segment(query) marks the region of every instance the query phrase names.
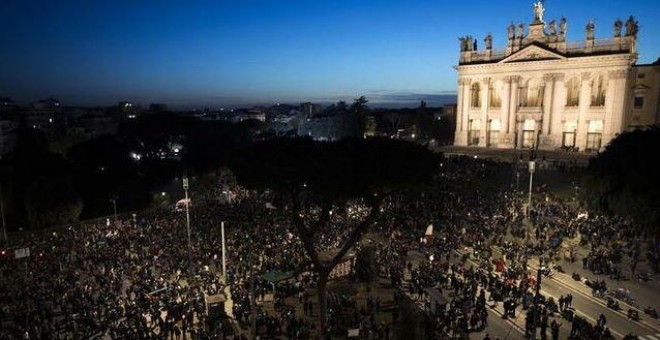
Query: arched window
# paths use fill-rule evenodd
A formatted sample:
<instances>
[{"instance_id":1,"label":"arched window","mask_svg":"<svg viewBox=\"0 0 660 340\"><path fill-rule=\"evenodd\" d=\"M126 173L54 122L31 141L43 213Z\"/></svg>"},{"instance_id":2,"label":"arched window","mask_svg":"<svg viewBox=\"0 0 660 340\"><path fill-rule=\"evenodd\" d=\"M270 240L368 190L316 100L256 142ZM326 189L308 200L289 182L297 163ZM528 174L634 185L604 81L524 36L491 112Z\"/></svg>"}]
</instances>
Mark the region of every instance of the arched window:
<instances>
[{"instance_id":1,"label":"arched window","mask_svg":"<svg viewBox=\"0 0 660 340\"><path fill-rule=\"evenodd\" d=\"M601 74L596 76L592 81L591 96L591 106L597 107L601 107L605 105L605 101L607 85L605 76Z\"/></svg>"},{"instance_id":2,"label":"arched window","mask_svg":"<svg viewBox=\"0 0 660 340\"><path fill-rule=\"evenodd\" d=\"M528 106L527 95L529 80L528 81L524 81L520 82L519 92L518 93L518 105L522 107Z\"/></svg>"},{"instance_id":3,"label":"arched window","mask_svg":"<svg viewBox=\"0 0 660 340\"><path fill-rule=\"evenodd\" d=\"M543 102L544 88L544 83L539 79L531 79L528 83L526 94L526 106L537 107L542 106Z\"/></svg>"},{"instance_id":4,"label":"arched window","mask_svg":"<svg viewBox=\"0 0 660 340\"><path fill-rule=\"evenodd\" d=\"M580 80L576 77L572 77L565 83L567 95L566 100L566 107L575 107L579 105L580 85Z\"/></svg>"},{"instance_id":5,"label":"arched window","mask_svg":"<svg viewBox=\"0 0 660 340\"><path fill-rule=\"evenodd\" d=\"M489 90L489 97L490 95L489 103L490 107L497 108L501 107L501 82L499 81L495 81L491 83Z\"/></svg>"},{"instance_id":6,"label":"arched window","mask_svg":"<svg viewBox=\"0 0 660 340\"><path fill-rule=\"evenodd\" d=\"M474 83L471 87L471 107L476 108L481 107L481 93L480 84L478 83Z\"/></svg>"}]
</instances>

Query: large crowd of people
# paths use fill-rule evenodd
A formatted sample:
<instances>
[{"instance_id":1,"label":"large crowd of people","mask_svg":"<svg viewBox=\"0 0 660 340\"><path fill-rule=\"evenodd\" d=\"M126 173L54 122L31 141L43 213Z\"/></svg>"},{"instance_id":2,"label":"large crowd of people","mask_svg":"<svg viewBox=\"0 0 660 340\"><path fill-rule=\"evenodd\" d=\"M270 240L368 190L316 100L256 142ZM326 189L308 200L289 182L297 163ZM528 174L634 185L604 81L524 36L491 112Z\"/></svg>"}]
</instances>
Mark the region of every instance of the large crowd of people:
<instances>
[{"instance_id":1,"label":"large crowd of people","mask_svg":"<svg viewBox=\"0 0 660 340\"><path fill-rule=\"evenodd\" d=\"M255 324L259 335L303 339L344 334L355 327L372 339L388 339L395 332L387 325L376 321L375 316L380 309L380 301L372 300L361 306L349 296L333 293L328 295L328 321L325 329L319 329L315 315L316 301L307 293L315 284L315 276L303 246L289 222L286 207L280 207L263 194L228 187L221 191L214 186L194 192L192 209L193 248L189 252L184 214L168 207L142 213L137 217L85 222L48 232L14 237L0 260L0 339L165 338L222 339L234 334L238 340L246 335L212 318L206 298L225 293L231 297L233 320L246 329ZM635 263L644 255L657 259L657 249L650 247L647 255L628 245L639 244L638 234L628 221L597 216L582 216L578 206L551 196L529 208L535 230L526 226L521 195L510 188L491 187L492 179L508 172L512 165L458 157L443 160L442 170L435 182L422 192L401 192L386 199L381 214L373 226L370 240L357 246L375 246L378 273L414 300L424 298L429 287L449 297L448 302L434 313L432 327L435 334L467 334L488 327L487 305L502 303L507 317L515 318L518 305L525 311L528 334L547 331L556 340L561 324L547 317L571 309L568 298L556 302L537 293L534 278L528 276L528 259L542 255L550 261L559 255L561 240L580 238L592 251L582 260L586 269L616 278L622 276L621 259L627 255ZM349 231L342 227L353 218L348 211L335 214L315 245L320 252L336 249ZM593 339L607 339L609 331L604 320L590 327L581 319L570 326L573 335L590 333ZM226 279L221 276L221 221L226 221L226 243L229 267ZM276 285L261 278L268 272L291 273L289 281ZM413 264L407 255L414 249L427 255L429 260ZM275 310L255 309L252 301L265 301L269 294ZM30 248L30 257L14 259L9 249ZM501 251L505 268L494 262L493 249ZM217 197L228 191L234 193L231 204ZM302 309L302 313L285 301L295 297ZM470 259L455 254L466 247L471 249ZM431 238L424 235L429 223L435 227ZM358 201L351 209L361 210Z\"/></svg>"}]
</instances>

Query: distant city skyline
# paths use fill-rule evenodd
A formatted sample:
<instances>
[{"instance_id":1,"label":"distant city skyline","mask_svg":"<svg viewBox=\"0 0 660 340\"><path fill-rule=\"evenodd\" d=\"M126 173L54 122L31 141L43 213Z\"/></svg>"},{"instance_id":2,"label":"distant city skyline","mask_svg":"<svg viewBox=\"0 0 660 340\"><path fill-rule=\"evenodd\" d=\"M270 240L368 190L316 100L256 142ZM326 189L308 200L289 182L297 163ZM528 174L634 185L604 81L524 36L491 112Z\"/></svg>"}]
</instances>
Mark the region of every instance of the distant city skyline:
<instances>
[{"instance_id":1,"label":"distant city skyline","mask_svg":"<svg viewBox=\"0 0 660 340\"><path fill-rule=\"evenodd\" d=\"M364 94L372 107L413 107L423 100L433 107L444 104L456 92L456 73L453 67L457 62L460 36L473 35L482 49L485 34L492 33L494 49L504 48L507 27L510 22L529 24L532 20L533 1L473 1L468 4L461 2L364 0L341 3L334 1L228 1L181 3L166 1L119 1L115 2L39 1L24 2L16 0L2 5L0 27L3 48L0 52L0 95L9 97L19 104L26 104L49 97L59 98L65 106L113 105L125 100L144 105L158 101L176 109L234 107L282 103L350 101ZM545 20L568 18L568 41L584 40L584 27L591 18L596 22L596 39L612 37L614 20L634 15L640 24L639 42L640 64L653 62L660 57L660 4L656 1L613 2L553 0L546 2Z\"/></svg>"}]
</instances>

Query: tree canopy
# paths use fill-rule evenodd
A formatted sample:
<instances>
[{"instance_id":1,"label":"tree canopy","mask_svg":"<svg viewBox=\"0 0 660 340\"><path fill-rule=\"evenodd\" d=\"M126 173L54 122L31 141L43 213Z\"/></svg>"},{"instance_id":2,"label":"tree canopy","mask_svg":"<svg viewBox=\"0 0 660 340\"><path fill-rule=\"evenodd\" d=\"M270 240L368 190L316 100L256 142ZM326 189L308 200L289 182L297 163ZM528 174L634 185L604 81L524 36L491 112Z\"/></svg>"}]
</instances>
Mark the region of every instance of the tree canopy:
<instances>
[{"instance_id":1,"label":"tree canopy","mask_svg":"<svg viewBox=\"0 0 660 340\"><path fill-rule=\"evenodd\" d=\"M660 213L660 179L660 160L657 156L657 149L660 144L660 127L656 126L648 129L622 133L609 144L603 152L590 162L586 184L587 188L582 195L589 208L600 212L611 213L631 218L644 230L655 237L659 237Z\"/></svg>"},{"instance_id":2,"label":"tree canopy","mask_svg":"<svg viewBox=\"0 0 660 340\"><path fill-rule=\"evenodd\" d=\"M280 201L277 206L285 207L314 269L317 273L321 325L325 324L326 301L325 296L328 277L333 268L342 261L347 253L361 238L375 222L382 211L383 199L397 190L430 182L437 168L437 159L430 151L421 146L403 141L383 139L347 139L332 143L315 141L307 139L274 139L254 144L245 151L242 160L234 165L238 181L247 188L273 192ZM357 221L347 221L339 226L347 231L339 247L329 256L323 256L315 241L329 227L333 211L349 211L352 203L363 205L366 212Z\"/></svg>"},{"instance_id":3,"label":"tree canopy","mask_svg":"<svg viewBox=\"0 0 660 340\"><path fill-rule=\"evenodd\" d=\"M257 143L245 151L243 160L234 167L238 175L238 180L248 188L259 189L270 189L277 192L298 193L304 192L308 198L313 198L314 204L323 204L339 199L369 198L393 189L427 182L431 180L437 161L429 151L422 147L412 143L395 140L379 139L347 139L332 143L301 139L280 138Z\"/></svg>"},{"instance_id":4,"label":"tree canopy","mask_svg":"<svg viewBox=\"0 0 660 340\"><path fill-rule=\"evenodd\" d=\"M55 177L49 178L43 177L31 184L27 191L25 204L29 223L32 228L41 228L73 222L77 222L79 216L82 210L82 203L78 196L70 179L63 177Z\"/></svg>"}]
</instances>

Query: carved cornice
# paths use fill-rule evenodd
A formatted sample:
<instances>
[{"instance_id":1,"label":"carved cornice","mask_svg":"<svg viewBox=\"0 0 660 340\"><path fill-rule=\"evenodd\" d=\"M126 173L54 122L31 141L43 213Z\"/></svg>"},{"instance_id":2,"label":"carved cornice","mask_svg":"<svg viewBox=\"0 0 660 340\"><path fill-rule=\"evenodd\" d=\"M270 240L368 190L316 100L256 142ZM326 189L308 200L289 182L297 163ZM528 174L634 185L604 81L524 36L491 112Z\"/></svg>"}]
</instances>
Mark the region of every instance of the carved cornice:
<instances>
[{"instance_id":1,"label":"carved cornice","mask_svg":"<svg viewBox=\"0 0 660 340\"><path fill-rule=\"evenodd\" d=\"M564 74L562 73L546 73L548 74L544 74L543 78L546 82L550 81L559 80L563 80L564 78Z\"/></svg>"},{"instance_id":2,"label":"carved cornice","mask_svg":"<svg viewBox=\"0 0 660 340\"><path fill-rule=\"evenodd\" d=\"M489 86L491 83L491 77L483 77L482 82L487 86Z\"/></svg>"},{"instance_id":3,"label":"carved cornice","mask_svg":"<svg viewBox=\"0 0 660 340\"><path fill-rule=\"evenodd\" d=\"M586 67L600 67L599 63L627 60L631 60L635 56L631 54L626 55L596 56L581 57L578 59L569 58L562 60L539 60L527 61L516 63L502 63L492 62L476 64L458 65L457 70L473 70L494 69L519 68L519 65L544 65L555 64L559 62L578 62ZM604 66L612 66L610 65L601 65Z\"/></svg>"},{"instance_id":4,"label":"carved cornice","mask_svg":"<svg viewBox=\"0 0 660 340\"><path fill-rule=\"evenodd\" d=\"M521 76L517 75L509 75L504 77L504 80L508 82L519 82L521 78Z\"/></svg>"},{"instance_id":5,"label":"carved cornice","mask_svg":"<svg viewBox=\"0 0 660 340\"><path fill-rule=\"evenodd\" d=\"M611 79L622 79L627 77L628 71L626 70L613 70L608 72L608 77Z\"/></svg>"},{"instance_id":6,"label":"carved cornice","mask_svg":"<svg viewBox=\"0 0 660 340\"><path fill-rule=\"evenodd\" d=\"M458 81L459 86L470 85L471 83L471 79L469 78L459 78Z\"/></svg>"},{"instance_id":7,"label":"carved cornice","mask_svg":"<svg viewBox=\"0 0 660 340\"><path fill-rule=\"evenodd\" d=\"M582 72L581 75L581 80L584 81L590 80L591 74L590 72Z\"/></svg>"}]
</instances>

